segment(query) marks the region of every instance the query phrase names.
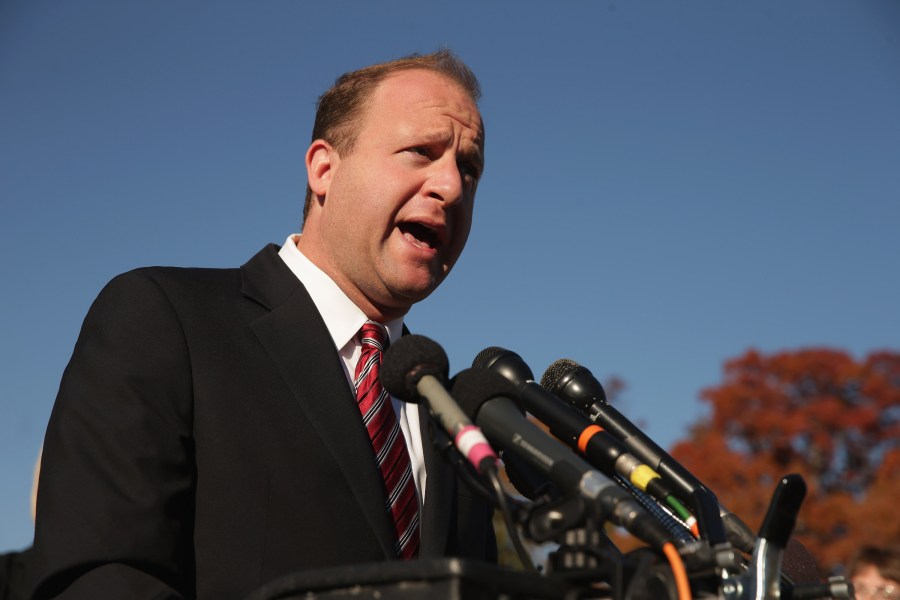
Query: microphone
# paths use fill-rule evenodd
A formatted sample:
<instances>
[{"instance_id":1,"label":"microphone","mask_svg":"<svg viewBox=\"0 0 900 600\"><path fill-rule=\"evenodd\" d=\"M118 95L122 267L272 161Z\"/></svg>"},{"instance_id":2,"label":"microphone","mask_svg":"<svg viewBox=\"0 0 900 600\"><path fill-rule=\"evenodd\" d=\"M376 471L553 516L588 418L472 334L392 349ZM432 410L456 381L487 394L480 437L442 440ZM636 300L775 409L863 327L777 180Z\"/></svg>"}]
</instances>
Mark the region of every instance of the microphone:
<instances>
[{"instance_id":1,"label":"microphone","mask_svg":"<svg viewBox=\"0 0 900 600\"><path fill-rule=\"evenodd\" d=\"M448 378L449 360L440 345L425 336L411 334L404 336L389 346L383 358L379 374L380 381L389 394L405 402L418 403L424 399L431 413L453 439L455 445L478 472L483 474L496 464L497 457L482 433L470 420L447 391L444 385Z\"/></svg>"},{"instance_id":2,"label":"microphone","mask_svg":"<svg viewBox=\"0 0 900 600\"><path fill-rule=\"evenodd\" d=\"M797 516L807 490L805 482L800 475L792 474L782 477L777 486L760 529L748 571L733 580L743 597L752 598L778 598L780 593L782 565L786 548L795 525ZM800 589L794 588L797 592L793 597L801 597Z\"/></svg>"},{"instance_id":3,"label":"microphone","mask_svg":"<svg viewBox=\"0 0 900 600\"><path fill-rule=\"evenodd\" d=\"M530 368L517 353L500 347L490 347L479 353L473 362L473 367L491 369L499 373L516 386L516 390L526 410L547 426L552 434L587 458L589 462L611 477L618 475L639 489L646 490L664 502L670 493L659 475L629 452L627 447L611 434L594 424L584 415L535 382Z\"/></svg>"},{"instance_id":4,"label":"microphone","mask_svg":"<svg viewBox=\"0 0 900 600\"><path fill-rule=\"evenodd\" d=\"M541 385L552 393L588 416L591 420L599 423L624 443L631 452L664 477L675 490L678 496L685 502L700 501L700 495L714 501L715 496L692 474L663 450L615 408L608 404L602 385L588 369L569 359L561 359L550 365L542 376ZM719 514L725 527L728 539L734 546L745 552L752 552L756 542L754 534L744 522L716 502Z\"/></svg>"},{"instance_id":5,"label":"microphone","mask_svg":"<svg viewBox=\"0 0 900 600\"><path fill-rule=\"evenodd\" d=\"M660 475L629 452L623 443L575 409L535 382L530 368L517 353L500 347L490 347L480 352L473 362L474 367L493 369L514 384L525 409L550 429L550 433L581 455L605 474L625 486L643 507L657 518L678 541L688 541L700 536L696 520L685 507L672 493ZM678 515L677 520L658 506L650 496L656 499L662 506Z\"/></svg>"},{"instance_id":6,"label":"microphone","mask_svg":"<svg viewBox=\"0 0 900 600\"><path fill-rule=\"evenodd\" d=\"M599 423L618 438L637 456L667 478L678 491L682 498L688 499L697 488L702 487L702 483L673 459L621 413L607 403L605 393L601 384L588 369L568 359L561 359L550 365L541 380L543 387L553 394L584 414L588 414L591 420Z\"/></svg>"},{"instance_id":7,"label":"microphone","mask_svg":"<svg viewBox=\"0 0 900 600\"><path fill-rule=\"evenodd\" d=\"M669 542L669 534L634 501L627 492L528 420L515 399L517 395L515 387L498 373L487 369L471 368L461 371L454 379L452 391L460 406L484 432L491 441L523 459L551 480L565 494L576 494L589 501L600 510L603 516L653 546L660 547Z\"/></svg>"},{"instance_id":8,"label":"microphone","mask_svg":"<svg viewBox=\"0 0 900 600\"><path fill-rule=\"evenodd\" d=\"M474 425L447 391L444 384L447 380L449 364L446 354L439 344L423 335L404 335L385 351L378 379L391 395L408 402L417 403L424 399L432 416L453 439L453 445L477 471L491 483L495 496L491 495L466 469L458 469L460 473L474 490L494 502L502 514L509 534L509 539L525 569L529 571L536 571L530 557L516 534L511 504L503 490L497 471L497 456L478 427ZM449 450L445 435L437 428L430 428L430 432L436 441L442 437L441 446ZM455 459L456 466L460 466L459 460Z\"/></svg>"}]
</instances>

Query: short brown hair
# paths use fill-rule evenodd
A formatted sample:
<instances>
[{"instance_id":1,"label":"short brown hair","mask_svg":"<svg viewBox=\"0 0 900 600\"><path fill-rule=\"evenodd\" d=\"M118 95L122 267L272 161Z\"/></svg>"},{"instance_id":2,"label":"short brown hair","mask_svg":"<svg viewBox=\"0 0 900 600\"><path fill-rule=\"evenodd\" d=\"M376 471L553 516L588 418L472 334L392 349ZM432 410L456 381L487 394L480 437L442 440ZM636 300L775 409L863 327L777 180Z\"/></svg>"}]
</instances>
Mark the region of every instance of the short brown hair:
<instances>
[{"instance_id":1,"label":"short brown hair","mask_svg":"<svg viewBox=\"0 0 900 600\"><path fill-rule=\"evenodd\" d=\"M341 75L329 89L319 97L311 140L323 139L329 143L341 154L349 154L353 150L359 131L359 122L375 88L390 75L402 71L418 69L430 70L445 76L456 83L477 103L481 95L479 83L470 68L449 50L445 49L425 55L415 54L395 60L369 66ZM314 196L308 186L302 215L305 223Z\"/></svg>"},{"instance_id":2,"label":"short brown hair","mask_svg":"<svg viewBox=\"0 0 900 600\"><path fill-rule=\"evenodd\" d=\"M900 545L896 545L888 547L881 547L869 545L864 545L859 550L852 560L848 571L851 577L867 565L874 566L879 572L882 577L896 582L900 582Z\"/></svg>"}]
</instances>

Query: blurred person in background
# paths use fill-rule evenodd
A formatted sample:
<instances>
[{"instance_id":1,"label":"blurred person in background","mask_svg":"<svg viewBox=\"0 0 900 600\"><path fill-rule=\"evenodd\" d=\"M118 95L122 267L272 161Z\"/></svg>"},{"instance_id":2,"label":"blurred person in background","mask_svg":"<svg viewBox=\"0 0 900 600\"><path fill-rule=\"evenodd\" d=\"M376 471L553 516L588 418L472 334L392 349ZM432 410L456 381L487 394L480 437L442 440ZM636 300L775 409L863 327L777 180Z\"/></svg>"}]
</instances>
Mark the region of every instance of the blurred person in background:
<instances>
[{"instance_id":1,"label":"blurred person in background","mask_svg":"<svg viewBox=\"0 0 900 600\"><path fill-rule=\"evenodd\" d=\"M861 548L852 561L848 570L848 575L855 589L856 599L861 600L872 600L879 599L900 600L900 545L884 548L867 545Z\"/></svg>"}]
</instances>

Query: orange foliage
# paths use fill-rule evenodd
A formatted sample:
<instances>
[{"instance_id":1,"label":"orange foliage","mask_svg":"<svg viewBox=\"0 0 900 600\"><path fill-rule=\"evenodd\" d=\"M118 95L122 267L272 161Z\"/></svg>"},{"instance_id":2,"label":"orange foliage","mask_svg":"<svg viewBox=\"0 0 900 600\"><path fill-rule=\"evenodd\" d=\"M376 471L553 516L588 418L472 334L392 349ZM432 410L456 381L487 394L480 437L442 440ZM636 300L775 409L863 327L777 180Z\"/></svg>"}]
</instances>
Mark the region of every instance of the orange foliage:
<instances>
[{"instance_id":1,"label":"orange foliage","mask_svg":"<svg viewBox=\"0 0 900 600\"><path fill-rule=\"evenodd\" d=\"M859 362L843 351L818 348L764 355L753 350L725 364L723 383L701 391L701 398L711 405L711 417L693 426L689 438L672 448L672 455L716 493L721 503L755 528L760 525L778 478L789 473L799 473L809 486L794 535L809 548L827 571L847 562L859 545L895 543L900 537L900 399L900 353L874 352Z\"/></svg>"}]
</instances>

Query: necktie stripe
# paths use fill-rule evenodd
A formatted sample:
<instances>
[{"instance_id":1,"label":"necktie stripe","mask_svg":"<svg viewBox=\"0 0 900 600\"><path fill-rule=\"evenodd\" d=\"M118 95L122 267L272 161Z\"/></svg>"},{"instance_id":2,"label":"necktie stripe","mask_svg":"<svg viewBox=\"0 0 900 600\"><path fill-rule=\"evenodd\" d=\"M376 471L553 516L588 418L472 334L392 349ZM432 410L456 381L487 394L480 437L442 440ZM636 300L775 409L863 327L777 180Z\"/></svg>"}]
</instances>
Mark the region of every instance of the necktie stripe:
<instances>
[{"instance_id":1,"label":"necktie stripe","mask_svg":"<svg viewBox=\"0 0 900 600\"><path fill-rule=\"evenodd\" d=\"M367 429L371 438L378 439L380 443L385 439L390 431L394 426L394 420L384 419L384 413L387 411L383 404L387 404L387 401L380 406L380 412L375 412L368 415L369 419L367 424Z\"/></svg>"},{"instance_id":2,"label":"necktie stripe","mask_svg":"<svg viewBox=\"0 0 900 600\"><path fill-rule=\"evenodd\" d=\"M380 449L380 450L376 456L376 461L380 468L386 458L393 455L396 464L399 452L394 450L394 448L402 448L401 444L396 444L396 439L400 434L399 427L392 427L387 432L387 438L384 442L384 447Z\"/></svg>"},{"instance_id":3,"label":"necktie stripe","mask_svg":"<svg viewBox=\"0 0 900 600\"><path fill-rule=\"evenodd\" d=\"M369 321L364 324L361 331L362 351L357 364L354 380L357 398L363 422L369 434L379 470L385 483L386 499L386 508L394 525L396 536L395 548L399 558L410 559L417 557L419 545L419 528L418 499L406 444L395 415L390 397L378 380L378 372L384 345L385 335L381 325Z\"/></svg>"},{"instance_id":4,"label":"necktie stripe","mask_svg":"<svg viewBox=\"0 0 900 600\"><path fill-rule=\"evenodd\" d=\"M398 554L402 553L404 547L409 545L412 541L413 536L418 537L418 532L419 520L418 513L416 513L404 529L399 538L396 546L398 549ZM418 539L415 540L416 550L418 547Z\"/></svg>"},{"instance_id":5,"label":"necktie stripe","mask_svg":"<svg viewBox=\"0 0 900 600\"><path fill-rule=\"evenodd\" d=\"M383 478L387 481L390 475L396 468L398 461L401 467L403 466L403 457L401 453L406 450L401 443L393 442L395 446L399 448L399 451L386 444L394 437L392 429L387 429L384 435L372 436L373 443L385 443L385 448L376 448L376 464L382 472Z\"/></svg>"},{"instance_id":6,"label":"necktie stripe","mask_svg":"<svg viewBox=\"0 0 900 600\"><path fill-rule=\"evenodd\" d=\"M369 377L375 364L376 356L372 355L367 360L358 374L354 385L358 388L363 381L369 381L370 386L377 382L377 378Z\"/></svg>"},{"instance_id":7,"label":"necktie stripe","mask_svg":"<svg viewBox=\"0 0 900 600\"><path fill-rule=\"evenodd\" d=\"M397 503L401 496L406 490L405 486L411 482L411 471L403 471L400 479L393 488L390 495L389 500L392 505Z\"/></svg>"},{"instance_id":8,"label":"necktie stripe","mask_svg":"<svg viewBox=\"0 0 900 600\"><path fill-rule=\"evenodd\" d=\"M361 410L364 410L363 418L367 428L371 430L373 426L371 423L377 424L386 420L383 414L384 403L390 400L385 393L377 397L371 405L365 408L361 407Z\"/></svg>"}]
</instances>

